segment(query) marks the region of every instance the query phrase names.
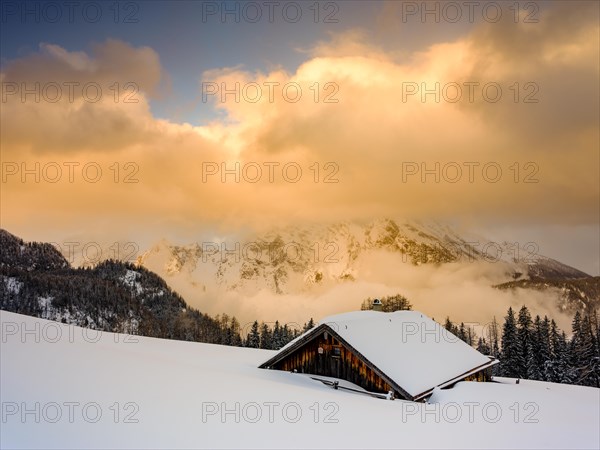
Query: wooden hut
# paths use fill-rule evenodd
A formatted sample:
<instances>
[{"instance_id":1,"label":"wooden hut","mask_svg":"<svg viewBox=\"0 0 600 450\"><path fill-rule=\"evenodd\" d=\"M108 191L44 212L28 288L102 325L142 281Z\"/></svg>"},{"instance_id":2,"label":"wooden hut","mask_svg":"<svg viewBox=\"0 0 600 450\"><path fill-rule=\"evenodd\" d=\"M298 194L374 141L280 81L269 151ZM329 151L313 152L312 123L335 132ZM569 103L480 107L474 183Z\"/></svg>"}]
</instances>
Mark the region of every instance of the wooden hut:
<instances>
[{"instance_id":1,"label":"wooden hut","mask_svg":"<svg viewBox=\"0 0 600 450\"><path fill-rule=\"evenodd\" d=\"M391 313L375 311L357 311L329 317L284 347L274 356L258 367L263 368L297 372L346 380L370 392L385 393L393 392L395 397L415 401L423 400L437 387L448 387L461 380L487 381L490 377L490 367L499 361L482 354L446 330L436 322L416 311L398 311Z\"/></svg>"}]
</instances>

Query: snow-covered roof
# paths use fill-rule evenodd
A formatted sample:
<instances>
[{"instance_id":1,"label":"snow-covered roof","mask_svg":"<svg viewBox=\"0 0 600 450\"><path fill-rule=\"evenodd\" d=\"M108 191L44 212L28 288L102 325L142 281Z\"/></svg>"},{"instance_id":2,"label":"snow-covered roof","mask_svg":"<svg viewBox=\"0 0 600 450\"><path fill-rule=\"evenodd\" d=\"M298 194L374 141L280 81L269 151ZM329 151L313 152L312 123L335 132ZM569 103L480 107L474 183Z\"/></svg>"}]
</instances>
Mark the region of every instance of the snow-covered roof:
<instances>
[{"instance_id":1,"label":"snow-covered roof","mask_svg":"<svg viewBox=\"0 0 600 450\"><path fill-rule=\"evenodd\" d=\"M416 399L436 387L450 383L482 368L493 364L494 360L482 354L449 332L436 322L418 311L398 311L391 313L372 311L357 311L325 317L318 325L287 345L273 358L263 366L290 352L293 348L322 332L327 327L336 334L412 397Z\"/></svg>"}]
</instances>

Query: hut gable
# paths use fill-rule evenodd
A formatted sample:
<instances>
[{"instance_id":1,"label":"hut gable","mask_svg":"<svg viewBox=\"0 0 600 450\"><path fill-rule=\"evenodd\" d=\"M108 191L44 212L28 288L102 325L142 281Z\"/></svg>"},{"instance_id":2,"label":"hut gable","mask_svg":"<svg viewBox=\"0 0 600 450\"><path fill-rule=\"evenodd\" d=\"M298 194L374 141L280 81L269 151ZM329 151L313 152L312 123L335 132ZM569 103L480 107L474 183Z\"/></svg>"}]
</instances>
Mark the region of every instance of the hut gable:
<instances>
[{"instance_id":1,"label":"hut gable","mask_svg":"<svg viewBox=\"0 0 600 450\"><path fill-rule=\"evenodd\" d=\"M372 311L359 311L327 317L316 326L285 346L273 357L258 367L300 372L345 379L373 392L394 392L396 396L410 400L419 400L430 394L435 387L444 387L463 379L480 374L497 361L482 354L446 330L436 322L416 311L398 311L391 313Z\"/></svg>"}]
</instances>

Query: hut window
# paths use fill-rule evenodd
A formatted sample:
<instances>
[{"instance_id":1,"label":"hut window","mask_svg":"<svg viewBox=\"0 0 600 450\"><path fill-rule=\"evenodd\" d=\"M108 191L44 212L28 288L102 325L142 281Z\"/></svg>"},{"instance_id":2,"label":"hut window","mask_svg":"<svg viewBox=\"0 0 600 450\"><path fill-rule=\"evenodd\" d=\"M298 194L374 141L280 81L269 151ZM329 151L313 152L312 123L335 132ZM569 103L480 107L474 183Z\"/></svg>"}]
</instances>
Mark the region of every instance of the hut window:
<instances>
[{"instance_id":1,"label":"hut window","mask_svg":"<svg viewBox=\"0 0 600 450\"><path fill-rule=\"evenodd\" d=\"M341 357L341 347L337 346L332 348L332 357L337 357L337 358Z\"/></svg>"}]
</instances>

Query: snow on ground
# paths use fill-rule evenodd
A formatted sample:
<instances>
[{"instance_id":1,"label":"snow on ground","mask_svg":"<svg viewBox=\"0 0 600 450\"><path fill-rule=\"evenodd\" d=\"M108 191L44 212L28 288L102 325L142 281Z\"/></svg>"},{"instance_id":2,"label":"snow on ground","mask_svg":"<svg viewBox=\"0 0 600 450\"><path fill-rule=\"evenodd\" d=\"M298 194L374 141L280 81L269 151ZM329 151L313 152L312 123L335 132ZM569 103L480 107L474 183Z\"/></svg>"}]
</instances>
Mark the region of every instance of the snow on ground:
<instances>
[{"instance_id":1,"label":"snow on ground","mask_svg":"<svg viewBox=\"0 0 600 450\"><path fill-rule=\"evenodd\" d=\"M403 448L598 448L600 444L600 390L543 383L504 381L500 383L460 383L452 389L435 391L430 404L382 400L344 390L335 390L304 375L258 369L258 365L274 355L271 351L136 337L94 331L1 311L0 391L2 410L0 446L6 448Z\"/></svg>"},{"instance_id":2,"label":"snow on ground","mask_svg":"<svg viewBox=\"0 0 600 450\"><path fill-rule=\"evenodd\" d=\"M17 280L16 278L12 277L3 277L7 288L10 292L17 294L19 294L23 286L23 283Z\"/></svg>"},{"instance_id":3,"label":"snow on ground","mask_svg":"<svg viewBox=\"0 0 600 450\"><path fill-rule=\"evenodd\" d=\"M141 294L143 291L143 289L140 282L136 280L141 276L138 272L131 270L127 270L126 274L121 278L125 285L129 286L131 288L136 290L137 294Z\"/></svg>"},{"instance_id":4,"label":"snow on ground","mask_svg":"<svg viewBox=\"0 0 600 450\"><path fill-rule=\"evenodd\" d=\"M44 310L50 308L52 304L53 297L51 296L41 296L39 297L38 298L38 303L40 307Z\"/></svg>"}]
</instances>

